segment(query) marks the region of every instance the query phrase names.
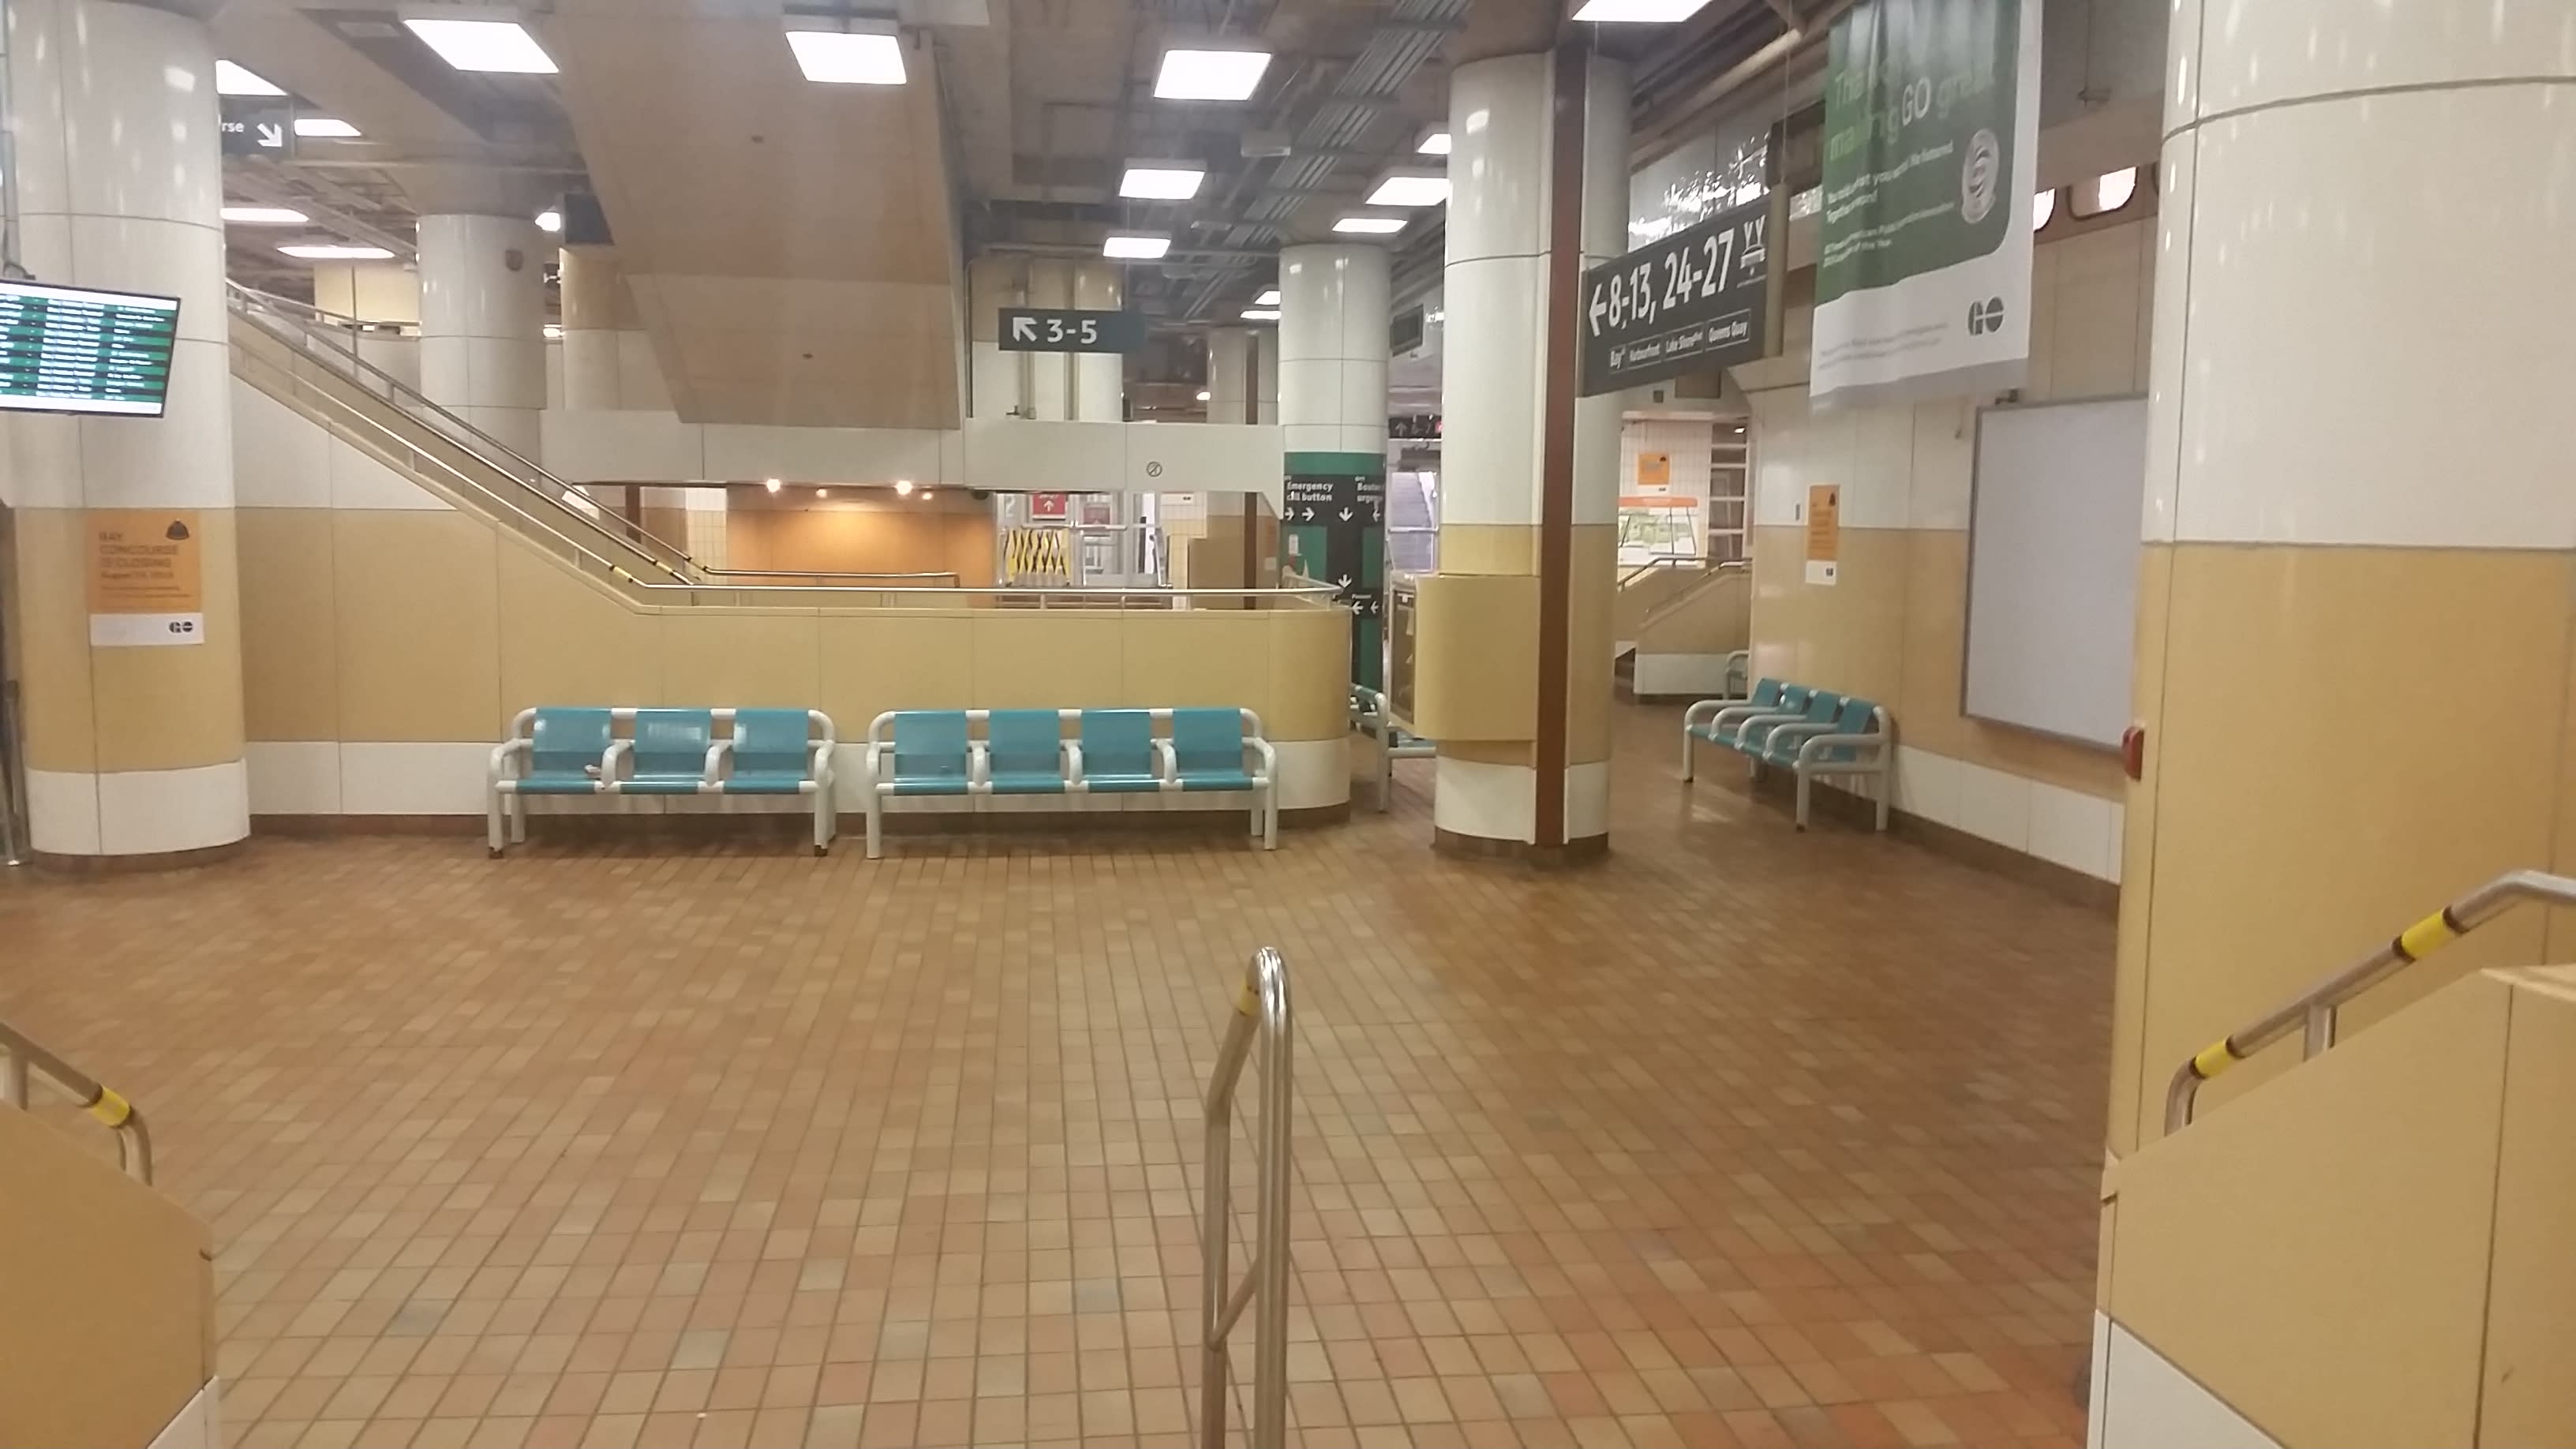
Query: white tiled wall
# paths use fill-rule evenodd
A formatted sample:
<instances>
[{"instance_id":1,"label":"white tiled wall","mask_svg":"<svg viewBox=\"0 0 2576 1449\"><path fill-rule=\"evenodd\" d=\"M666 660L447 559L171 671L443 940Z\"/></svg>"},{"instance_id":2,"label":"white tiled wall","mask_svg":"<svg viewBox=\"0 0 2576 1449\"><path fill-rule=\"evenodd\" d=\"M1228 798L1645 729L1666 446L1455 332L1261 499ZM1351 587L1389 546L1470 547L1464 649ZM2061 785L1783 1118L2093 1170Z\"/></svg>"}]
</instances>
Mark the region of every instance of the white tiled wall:
<instances>
[{"instance_id":1,"label":"white tiled wall","mask_svg":"<svg viewBox=\"0 0 2576 1449\"><path fill-rule=\"evenodd\" d=\"M2122 803L1901 744L1898 750L1895 804L1899 810L2116 885L2120 879L2124 810Z\"/></svg>"},{"instance_id":2,"label":"white tiled wall","mask_svg":"<svg viewBox=\"0 0 2576 1449\"><path fill-rule=\"evenodd\" d=\"M1671 493L1678 497L1703 499L1709 496L1712 424L1706 420L1657 418L1625 420L1621 431L1620 492L1624 495L1638 494L1637 460L1640 453L1662 452L1669 457Z\"/></svg>"}]
</instances>

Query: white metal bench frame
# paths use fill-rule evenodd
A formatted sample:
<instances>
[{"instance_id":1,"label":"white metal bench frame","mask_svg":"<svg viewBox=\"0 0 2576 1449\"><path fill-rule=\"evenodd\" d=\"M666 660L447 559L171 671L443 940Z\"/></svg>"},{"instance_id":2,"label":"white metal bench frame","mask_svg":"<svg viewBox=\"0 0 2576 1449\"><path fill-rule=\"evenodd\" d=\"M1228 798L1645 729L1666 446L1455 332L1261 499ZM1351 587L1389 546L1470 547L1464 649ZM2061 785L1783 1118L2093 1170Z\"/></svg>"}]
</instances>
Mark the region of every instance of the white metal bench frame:
<instances>
[{"instance_id":1,"label":"white metal bench frame","mask_svg":"<svg viewBox=\"0 0 2576 1449\"><path fill-rule=\"evenodd\" d=\"M1377 808L1381 812L1390 811L1395 759L1404 758L1434 758L1437 753L1437 742L1408 734L1403 743L1394 743L1397 732L1385 693L1356 684L1352 686L1351 725L1376 745L1378 754L1375 775Z\"/></svg>"},{"instance_id":2,"label":"white metal bench frame","mask_svg":"<svg viewBox=\"0 0 2576 1449\"><path fill-rule=\"evenodd\" d=\"M487 842L491 855L503 855L506 844L523 844L526 838L526 798L517 788L533 746L532 729L538 709L532 706L514 716L511 736L493 749L487 772ZM806 710L809 732L807 773L798 797L813 799L815 853L825 855L838 830L831 756L837 742L834 722L819 710ZM631 737L616 737L602 755L592 795L626 795L621 771L635 744ZM734 746L731 738L720 736L711 741L696 794L727 795L723 787ZM640 707L609 707L613 728L621 723L631 728ZM730 727L737 711L733 706L709 709L713 725ZM634 798L670 798L671 791L633 792ZM579 793L544 792L550 798L580 799ZM743 793L738 798L787 798Z\"/></svg>"},{"instance_id":3,"label":"white metal bench frame","mask_svg":"<svg viewBox=\"0 0 2576 1449\"><path fill-rule=\"evenodd\" d=\"M1277 751L1263 735L1259 715L1249 708L1237 708L1243 724L1243 748L1259 757L1259 767L1245 766L1254 783L1249 791L1184 791L1171 738L1157 735L1152 741L1159 782L1158 795L1246 793L1252 797L1250 832L1266 850L1276 850L1278 829ZM897 713L964 714L971 730L989 723L990 709L946 710L883 712L871 722L866 745L866 856L873 861L882 857L882 819L887 802L901 798L961 798L941 795L900 796L882 769L893 748L892 730ZM1010 798L1072 800L1089 796L1079 734L1062 738L1059 759L1067 789L1057 797L1038 792L1014 792ZM988 740L970 733L966 798L992 795ZM1081 708L1055 709L1060 731L1068 723L1079 729ZM1167 727L1175 710L1164 707L1139 711Z\"/></svg>"}]
</instances>

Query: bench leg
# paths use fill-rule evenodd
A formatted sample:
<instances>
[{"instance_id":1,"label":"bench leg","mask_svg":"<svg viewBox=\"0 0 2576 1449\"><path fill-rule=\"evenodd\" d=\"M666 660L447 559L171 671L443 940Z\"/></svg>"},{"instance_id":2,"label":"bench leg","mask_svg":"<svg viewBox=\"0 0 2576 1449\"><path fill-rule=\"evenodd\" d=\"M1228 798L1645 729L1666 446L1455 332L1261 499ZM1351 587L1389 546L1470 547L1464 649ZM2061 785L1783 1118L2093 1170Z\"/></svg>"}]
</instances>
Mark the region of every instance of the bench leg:
<instances>
[{"instance_id":1,"label":"bench leg","mask_svg":"<svg viewBox=\"0 0 2576 1449\"><path fill-rule=\"evenodd\" d=\"M500 790L490 790L487 811L487 843L490 856L498 858L504 854L506 845L505 834L505 796Z\"/></svg>"},{"instance_id":2,"label":"bench leg","mask_svg":"<svg viewBox=\"0 0 2576 1449\"><path fill-rule=\"evenodd\" d=\"M1276 850L1279 812L1277 798L1277 786L1275 780L1264 787L1259 798L1261 807L1260 812L1263 824L1264 850Z\"/></svg>"},{"instance_id":3,"label":"bench leg","mask_svg":"<svg viewBox=\"0 0 2576 1449\"><path fill-rule=\"evenodd\" d=\"M524 794L513 792L510 797L509 812L510 841L515 844L524 844L526 840L527 803Z\"/></svg>"},{"instance_id":4,"label":"bench leg","mask_svg":"<svg viewBox=\"0 0 2576 1449\"><path fill-rule=\"evenodd\" d=\"M1803 832L1809 825L1811 775L1804 770L1793 771L1796 782L1795 828Z\"/></svg>"},{"instance_id":5,"label":"bench leg","mask_svg":"<svg viewBox=\"0 0 2576 1449\"><path fill-rule=\"evenodd\" d=\"M814 848L817 856L827 855L831 836L831 796L828 786L818 785L815 795L814 830Z\"/></svg>"},{"instance_id":6,"label":"bench leg","mask_svg":"<svg viewBox=\"0 0 2576 1449\"><path fill-rule=\"evenodd\" d=\"M1694 738L1686 725L1682 734L1681 757L1681 778L1684 783L1691 783L1695 776L1695 761Z\"/></svg>"},{"instance_id":7,"label":"bench leg","mask_svg":"<svg viewBox=\"0 0 2576 1449\"><path fill-rule=\"evenodd\" d=\"M866 811L866 833L865 854L867 859L874 860L881 858L881 822L882 798L871 784Z\"/></svg>"},{"instance_id":8,"label":"bench leg","mask_svg":"<svg viewBox=\"0 0 2576 1449\"><path fill-rule=\"evenodd\" d=\"M1882 834L1889 829L1892 789L1892 774L1883 768L1877 775L1877 797L1875 802L1876 830Z\"/></svg>"}]
</instances>

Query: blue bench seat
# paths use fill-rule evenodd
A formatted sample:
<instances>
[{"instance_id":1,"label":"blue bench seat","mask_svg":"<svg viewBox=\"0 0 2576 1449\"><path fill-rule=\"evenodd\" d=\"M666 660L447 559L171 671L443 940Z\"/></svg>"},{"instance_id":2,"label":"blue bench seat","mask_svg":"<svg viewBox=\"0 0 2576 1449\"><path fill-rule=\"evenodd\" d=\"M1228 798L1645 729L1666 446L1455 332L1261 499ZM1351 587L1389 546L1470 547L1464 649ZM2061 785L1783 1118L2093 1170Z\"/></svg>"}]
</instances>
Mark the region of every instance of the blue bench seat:
<instances>
[{"instance_id":1,"label":"blue bench seat","mask_svg":"<svg viewBox=\"0 0 2576 1449\"><path fill-rule=\"evenodd\" d=\"M520 712L511 736L493 751L489 772L488 843L493 855L526 838L524 796L609 794L657 797L700 795L813 797L815 851L826 853L837 823L831 767L835 731L827 715L794 708L736 708L540 707Z\"/></svg>"},{"instance_id":2,"label":"blue bench seat","mask_svg":"<svg viewBox=\"0 0 2576 1449\"><path fill-rule=\"evenodd\" d=\"M1697 746L1706 742L1744 755L1751 774L1758 778L1765 768L1789 769L1796 781L1796 827L1802 830L1809 824L1812 782L1819 778L1844 778L1857 787L1866 777L1875 777L1876 828L1884 832L1890 817L1890 780L1894 757L1893 724L1885 709L1872 701L1772 678L1759 679L1746 698L1697 701L1684 714L1682 751L1683 781L1694 779Z\"/></svg>"},{"instance_id":3,"label":"blue bench seat","mask_svg":"<svg viewBox=\"0 0 2576 1449\"><path fill-rule=\"evenodd\" d=\"M884 802L903 797L1062 796L1232 791L1252 794L1253 833L1276 848L1275 751L1260 735L1258 718L1243 709L1202 709L1036 709L901 711L882 715L872 724L869 738L868 847L870 859L881 856ZM1155 724L1168 721L1170 737L1157 737Z\"/></svg>"}]
</instances>

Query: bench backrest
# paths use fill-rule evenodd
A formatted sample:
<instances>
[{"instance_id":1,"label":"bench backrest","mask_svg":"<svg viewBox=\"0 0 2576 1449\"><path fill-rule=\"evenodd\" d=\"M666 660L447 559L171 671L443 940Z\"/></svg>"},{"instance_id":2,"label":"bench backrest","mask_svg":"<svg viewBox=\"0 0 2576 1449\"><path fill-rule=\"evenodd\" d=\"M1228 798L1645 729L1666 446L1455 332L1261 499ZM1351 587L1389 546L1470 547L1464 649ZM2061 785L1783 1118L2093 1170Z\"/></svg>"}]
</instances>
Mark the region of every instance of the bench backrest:
<instances>
[{"instance_id":1,"label":"bench backrest","mask_svg":"<svg viewBox=\"0 0 2576 1449\"><path fill-rule=\"evenodd\" d=\"M600 765L611 740L613 726L611 709L596 707L542 707L535 710L529 758L531 771L542 774L572 774Z\"/></svg>"},{"instance_id":2,"label":"bench backrest","mask_svg":"<svg viewBox=\"0 0 2576 1449\"><path fill-rule=\"evenodd\" d=\"M1202 708L1181 708L1172 711L1172 738L1175 766L1183 775L1240 773L1244 768L1243 717L1238 709Z\"/></svg>"},{"instance_id":3,"label":"bench backrest","mask_svg":"<svg viewBox=\"0 0 2576 1449\"><path fill-rule=\"evenodd\" d=\"M779 708L744 708L734 711L731 755L736 772L805 773L811 721L806 710Z\"/></svg>"},{"instance_id":4,"label":"bench backrest","mask_svg":"<svg viewBox=\"0 0 2576 1449\"><path fill-rule=\"evenodd\" d=\"M1799 713L1807 708L1812 691L1808 687L1794 684L1783 684L1776 702L1780 713Z\"/></svg>"},{"instance_id":5,"label":"bench backrest","mask_svg":"<svg viewBox=\"0 0 2576 1449\"><path fill-rule=\"evenodd\" d=\"M633 767L638 775L697 775L703 772L713 733L712 711L705 709L638 709L634 716Z\"/></svg>"},{"instance_id":6,"label":"bench backrest","mask_svg":"<svg viewBox=\"0 0 2576 1449\"><path fill-rule=\"evenodd\" d=\"M894 779L907 781L967 779L969 768L968 717L965 711L904 711L894 714Z\"/></svg>"},{"instance_id":7,"label":"bench backrest","mask_svg":"<svg viewBox=\"0 0 2576 1449\"><path fill-rule=\"evenodd\" d=\"M1844 701L1842 696L1826 690L1816 690L1811 693L1804 712L1804 722L1829 725L1835 721Z\"/></svg>"},{"instance_id":8,"label":"bench backrest","mask_svg":"<svg viewBox=\"0 0 2576 1449\"><path fill-rule=\"evenodd\" d=\"M1855 698L1846 698L1835 720L1835 733L1849 735L1868 734L1873 728L1878 707L1871 701Z\"/></svg>"},{"instance_id":9,"label":"bench backrest","mask_svg":"<svg viewBox=\"0 0 2576 1449\"><path fill-rule=\"evenodd\" d=\"M1086 772L1145 775L1153 773L1152 714L1143 710L1102 710L1086 709L1081 712L1079 730Z\"/></svg>"},{"instance_id":10,"label":"bench backrest","mask_svg":"<svg viewBox=\"0 0 2576 1449\"><path fill-rule=\"evenodd\" d=\"M1781 702L1783 683L1775 678L1764 678L1757 682L1748 701L1751 706L1766 707L1777 705Z\"/></svg>"},{"instance_id":11,"label":"bench backrest","mask_svg":"<svg viewBox=\"0 0 2576 1449\"><path fill-rule=\"evenodd\" d=\"M1062 765L1060 720L1057 711L1033 709L996 709L987 715L987 746L989 767L996 772L1060 774Z\"/></svg>"}]
</instances>

